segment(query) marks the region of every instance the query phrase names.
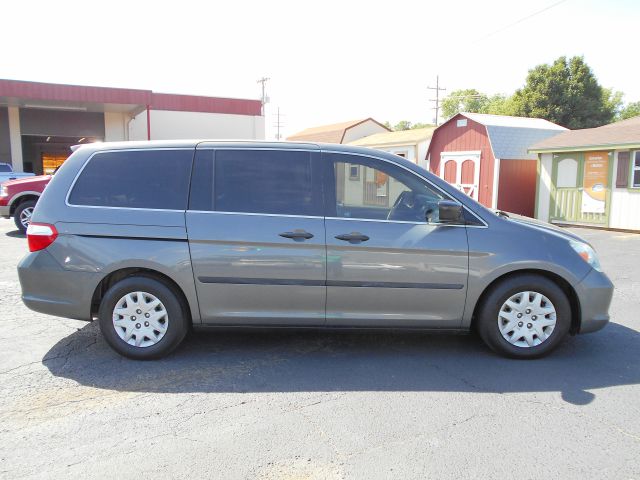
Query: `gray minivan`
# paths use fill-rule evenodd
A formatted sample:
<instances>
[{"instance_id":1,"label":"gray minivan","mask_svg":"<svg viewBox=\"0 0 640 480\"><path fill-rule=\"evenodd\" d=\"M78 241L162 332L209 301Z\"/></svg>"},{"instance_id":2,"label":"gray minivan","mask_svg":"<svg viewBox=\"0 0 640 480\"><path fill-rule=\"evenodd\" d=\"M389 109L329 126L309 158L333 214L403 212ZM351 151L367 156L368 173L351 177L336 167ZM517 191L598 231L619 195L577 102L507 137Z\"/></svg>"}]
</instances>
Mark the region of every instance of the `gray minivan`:
<instances>
[{"instance_id":1,"label":"gray minivan","mask_svg":"<svg viewBox=\"0 0 640 480\"><path fill-rule=\"evenodd\" d=\"M158 358L174 350L192 327L287 327L445 330L452 332L476 331L491 349L514 358L536 358L551 352L567 334L593 332L605 326L614 285L601 270L594 251L586 241L567 231L534 220L489 210L427 171L395 155L358 147L304 143L162 141L91 144L78 148L56 174L39 201L28 230L29 253L18 266L24 304L37 312L89 321L97 318L106 341L121 355L138 359Z\"/></svg>"}]
</instances>

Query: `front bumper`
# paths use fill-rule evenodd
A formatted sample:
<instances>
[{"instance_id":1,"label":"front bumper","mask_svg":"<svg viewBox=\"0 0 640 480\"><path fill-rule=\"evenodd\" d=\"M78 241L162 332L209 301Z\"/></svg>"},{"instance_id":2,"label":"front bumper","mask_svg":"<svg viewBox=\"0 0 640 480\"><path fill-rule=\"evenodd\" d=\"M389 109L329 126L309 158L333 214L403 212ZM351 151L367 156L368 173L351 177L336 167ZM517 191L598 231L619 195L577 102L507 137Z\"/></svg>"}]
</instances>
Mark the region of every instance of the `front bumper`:
<instances>
[{"instance_id":1,"label":"front bumper","mask_svg":"<svg viewBox=\"0 0 640 480\"><path fill-rule=\"evenodd\" d=\"M592 269L588 275L577 285L576 290L580 304L581 318L579 333L588 333L597 331L603 328L609 321L609 309L614 289L614 285L605 274Z\"/></svg>"},{"instance_id":2,"label":"front bumper","mask_svg":"<svg viewBox=\"0 0 640 480\"><path fill-rule=\"evenodd\" d=\"M99 274L88 272L68 270L62 267L46 249L30 253L22 259L18 265L18 273L22 291L22 300L27 307L38 312L56 316L81 320L91 321L91 302L93 293L100 280Z\"/></svg>"}]
</instances>

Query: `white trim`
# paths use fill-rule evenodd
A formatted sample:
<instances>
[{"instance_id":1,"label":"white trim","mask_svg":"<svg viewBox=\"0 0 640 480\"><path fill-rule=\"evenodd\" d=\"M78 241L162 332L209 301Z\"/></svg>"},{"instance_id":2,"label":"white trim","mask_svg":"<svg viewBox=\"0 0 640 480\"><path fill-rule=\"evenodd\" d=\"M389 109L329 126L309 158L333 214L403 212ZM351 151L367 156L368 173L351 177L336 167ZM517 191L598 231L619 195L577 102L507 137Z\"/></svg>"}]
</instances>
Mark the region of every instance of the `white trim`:
<instances>
[{"instance_id":1,"label":"white trim","mask_svg":"<svg viewBox=\"0 0 640 480\"><path fill-rule=\"evenodd\" d=\"M479 202L479 181L481 157L481 151L456 151L452 152L441 152L440 169L440 178L445 179L445 164L449 161L454 161L456 164L456 178L453 186L475 200ZM466 160L471 160L474 165L474 184L462 184L462 165ZM468 188L468 192L464 190Z\"/></svg>"},{"instance_id":2,"label":"white trim","mask_svg":"<svg viewBox=\"0 0 640 480\"><path fill-rule=\"evenodd\" d=\"M492 209L497 210L498 194L499 177L500 163L500 158L494 158L493 192L491 205L492 204Z\"/></svg>"}]
</instances>

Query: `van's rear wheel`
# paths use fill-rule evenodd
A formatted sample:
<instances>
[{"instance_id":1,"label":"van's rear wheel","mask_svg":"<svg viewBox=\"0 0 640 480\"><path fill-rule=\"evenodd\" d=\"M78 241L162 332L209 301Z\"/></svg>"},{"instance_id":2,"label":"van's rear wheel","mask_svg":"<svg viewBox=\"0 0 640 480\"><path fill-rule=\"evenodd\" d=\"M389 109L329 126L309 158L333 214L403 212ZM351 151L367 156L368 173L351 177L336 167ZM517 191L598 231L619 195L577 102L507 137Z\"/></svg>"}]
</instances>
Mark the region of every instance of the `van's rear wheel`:
<instances>
[{"instance_id":1,"label":"van's rear wheel","mask_svg":"<svg viewBox=\"0 0 640 480\"><path fill-rule=\"evenodd\" d=\"M478 311L477 326L479 334L488 346L498 353L513 358L525 359L538 358L546 355L556 348L569 331L571 323L571 309L567 296L557 284L542 275L523 274L510 277L494 286L485 298Z\"/></svg>"},{"instance_id":2,"label":"van's rear wheel","mask_svg":"<svg viewBox=\"0 0 640 480\"><path fill-rule=\"evenodd\" d=\"M168 286L156 279L144 276L132 276L124 279L112 286L105 294L99 307L99 324L104 337L111 347L123 356L134 359L153 359L162 357L170 353L182 342L188 331L188 316L177 294Z\"/></svg>"},{"instance_id":3,"label":"van's rear wheel","mask_svg":"<svg viewBox=\"0 0 640 480\"><path fill-rule=\"evenodd\" d=\"M25 233L31 221L31 217L33 213L36 203L36 201L32 200L28 200L19 204L16 208L14 215L14 221L16 226L21 233Z\"/></svg>"}]
</instances>

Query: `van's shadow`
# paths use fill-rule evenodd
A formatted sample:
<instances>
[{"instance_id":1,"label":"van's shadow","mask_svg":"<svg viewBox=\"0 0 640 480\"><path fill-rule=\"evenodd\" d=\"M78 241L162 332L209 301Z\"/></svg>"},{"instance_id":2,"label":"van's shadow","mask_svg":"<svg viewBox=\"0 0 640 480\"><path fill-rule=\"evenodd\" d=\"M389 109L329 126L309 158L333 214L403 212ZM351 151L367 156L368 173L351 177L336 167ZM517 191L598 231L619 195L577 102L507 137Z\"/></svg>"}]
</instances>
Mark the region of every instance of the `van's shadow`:
<instances>
[{"instance_id":1,"label":"van's shadow","mask_svg":"<svg viewBox=\"0 0 640 480\"><path fill-rule=\"evenodd\" d=\"M6 236L14 238L26 238L26 235L18 230L14 230L5 233Z\"/></svg>"},{"instance_id":2,"label":"van's shadow","mask_svg":"<svg viewBox=\"0 0 640 480\"><path fill-rule=\"evenodd\" d=\"M131 361L121 357L108 348L94 322L58 342L43 358L43 363L54 375L71 379L88 386L124 391L167 392L287 392L310 391L399 391L520 392L559 391L565 401L577 404L588 404L598 394L587 391L605 387L640 383L640 333L620 325L611 323L603 332L570 338L548 358L532 361L507 360L492 354L475 337L416 334L368 334L276 331L262 332L210 332L191 335L173 355L162 360L149 362Z\"/></svg>"}]
</instances>

